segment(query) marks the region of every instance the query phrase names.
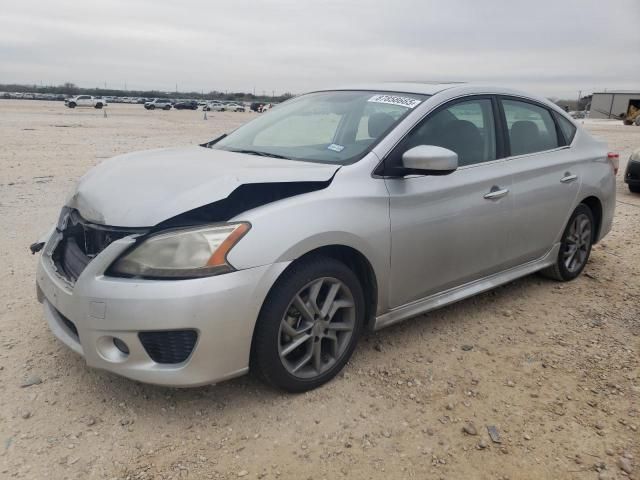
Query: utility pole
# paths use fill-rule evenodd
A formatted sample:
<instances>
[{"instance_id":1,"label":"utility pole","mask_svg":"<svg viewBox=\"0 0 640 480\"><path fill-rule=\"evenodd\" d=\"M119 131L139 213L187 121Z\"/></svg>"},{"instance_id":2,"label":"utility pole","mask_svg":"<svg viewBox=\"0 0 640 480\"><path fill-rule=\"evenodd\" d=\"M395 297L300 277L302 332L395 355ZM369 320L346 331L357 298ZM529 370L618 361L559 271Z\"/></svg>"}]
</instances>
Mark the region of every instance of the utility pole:
<instances>
[{"instance_id":1,"label":"utility pole","mask_svg":"<svg viewBox=\"0 0 640 480\"><path fill-rule=\"evenodd\" d=\"M581 96L582 91L580 89L578 92L578 99L576 107L576 110L580 111L580 102L582 95Z\"/></svg>"}]
</instances>

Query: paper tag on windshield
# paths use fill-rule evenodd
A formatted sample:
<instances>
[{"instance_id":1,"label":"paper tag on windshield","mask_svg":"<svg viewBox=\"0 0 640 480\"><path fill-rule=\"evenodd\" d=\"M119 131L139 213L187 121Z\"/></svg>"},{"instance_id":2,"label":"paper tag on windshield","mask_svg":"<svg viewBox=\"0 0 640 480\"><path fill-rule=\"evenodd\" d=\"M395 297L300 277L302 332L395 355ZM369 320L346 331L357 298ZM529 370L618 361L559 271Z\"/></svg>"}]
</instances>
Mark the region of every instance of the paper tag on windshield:
<instances>
[{"instance_id":1,"label":"paper tag on windshield","mask_svg":"<svg viewBox=\"0 0 640 480\"><path fill-rule=\"evenodd\" d=\"M345 147L341 145L337 144L331 144L326 148L328 149L337 152L341 152Z\"/></svg>"},{"instance_id":2,"label":"paper tag on windshield","mask_svg":"<svg viewBox=\"0 0 640 480\"><path fill-rule=\"evenodd\" d=\"M421 101L413 98L400 96L383 94L379 94L371 97L368 101L369 102L381 103L401 106L412 109L422 102Z\"/></svg>"}]
</instances>

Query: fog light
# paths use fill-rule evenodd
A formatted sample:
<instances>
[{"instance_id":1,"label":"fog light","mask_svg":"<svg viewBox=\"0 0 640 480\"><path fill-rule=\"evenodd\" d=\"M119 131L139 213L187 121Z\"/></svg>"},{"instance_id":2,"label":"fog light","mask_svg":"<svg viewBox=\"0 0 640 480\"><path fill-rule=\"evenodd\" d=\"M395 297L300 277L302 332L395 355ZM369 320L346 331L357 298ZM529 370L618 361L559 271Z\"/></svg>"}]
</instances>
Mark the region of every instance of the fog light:
<instances>
[{"instance_id":1,"label":"fog light","mask_svg":"<svg viewBox=\"0 0 640 480\"><path fill-rule=\"evenodd\" d=\"M127 356L130 352L128 347L125 342L124 343L121 339L113 337L113 343L118 350Z\"/></svg>"}]
</instances>

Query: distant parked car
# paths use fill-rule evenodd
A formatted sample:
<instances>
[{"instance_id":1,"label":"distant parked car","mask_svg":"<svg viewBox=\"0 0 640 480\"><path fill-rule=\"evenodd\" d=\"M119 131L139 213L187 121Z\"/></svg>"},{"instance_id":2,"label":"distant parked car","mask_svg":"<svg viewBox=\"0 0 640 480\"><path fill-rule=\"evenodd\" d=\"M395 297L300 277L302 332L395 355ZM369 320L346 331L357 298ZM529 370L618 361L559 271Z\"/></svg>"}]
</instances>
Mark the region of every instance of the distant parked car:
<instances>
[{"instance_id":1,"label":"distant parked car","mask_svg":"<svg viewBox=\"0 0 640 480\"><path fill-rule=\"evenodd\" d=\"M203 111L215 111L222 112L226 110L226 105L219 102L211 102L203 106Z\"/></svg>"},{"instance_id":2,"label":"distant parked car","mask_svg":"<svg viewBox=\"0 0 640 480\"><path fill-rule=\"evenodd\" d=\"M243 105L235 104L227 104L226 106L226 110L236 112L245 112L246 110L244 106Z\"/></svg>"},{"instance_id":3,"label":"distant parked car","mask_svg":"<svg viewBox=\"0 0 640 480\"><path fill-rule=\"evenodd\" d=\"M101 97L95 97L88 95L79 95L79 96L68 98L70 99L65 100L65 105L70 108L83 107L92 107L98 109L100 109L107 106L107 101Z\"/></svg>"},{"instance_id":4,"label":"distant parked car","mask_svg":"<svg viewBox=\"0 0 640 480\"><path fill-rule=\"evenodd\" d=\"M255 112L260 112L262 107L266 104L262 102L252 102L249 109Z\"/></svg>"},{"instance_id":5,"label":"distant parked car","mask_svg":"<svg viewBox=\"0 0 640 480\"><path fill-rule=\"evenodd\" d=\"M149 102L145 103L144 106L145 109L152 110L157 109L170 110L172 106L171 101L167 99L163 99L157 98Z\"/></svg>"},{"instance_id":6,"label":"distant parked car","mask_svg":"<svg viewBox=\"0 0 640 480\"><path fill-rule=\"evenodd\" d=\"M173 105L174 108L179 110L182 109L186 109L197 110L198 106L198 102L194 100L187 100L189 101L184 101L178 102Z\"/></svg>"},{"instance_id":7,"label":"distant parked car","mask_svg":"<svg viewBox=\"0 0 640 480\"><path fill-rule=\"evenodd\" d=\"M624 181L628 186L629 190L634 193L640 193L640 148L637 148L631 155L627 164L624 177Z\"/></svg>"}]
</instances>

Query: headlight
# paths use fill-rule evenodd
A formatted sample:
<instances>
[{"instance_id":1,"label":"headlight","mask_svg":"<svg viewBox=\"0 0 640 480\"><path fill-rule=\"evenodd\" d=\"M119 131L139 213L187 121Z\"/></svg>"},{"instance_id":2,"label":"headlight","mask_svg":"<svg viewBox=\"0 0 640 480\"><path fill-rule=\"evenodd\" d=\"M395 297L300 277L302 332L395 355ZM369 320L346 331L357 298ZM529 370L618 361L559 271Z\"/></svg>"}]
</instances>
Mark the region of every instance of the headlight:
<instances>
[{"instance_id":1,"label":"headlight","mask_svg":"<svg viewBox=\"0 0 640 480\"><path fill-rule=\"evenodd\" d=\"M232 271L233 267L228 263L226 258L228 253L250 228L249 223L237 223L173 231L150 236L140 244L114 262L106 273L121 276L130 276L152 278L189 278L210 276Z\"/></svg>"}]
</instances>

